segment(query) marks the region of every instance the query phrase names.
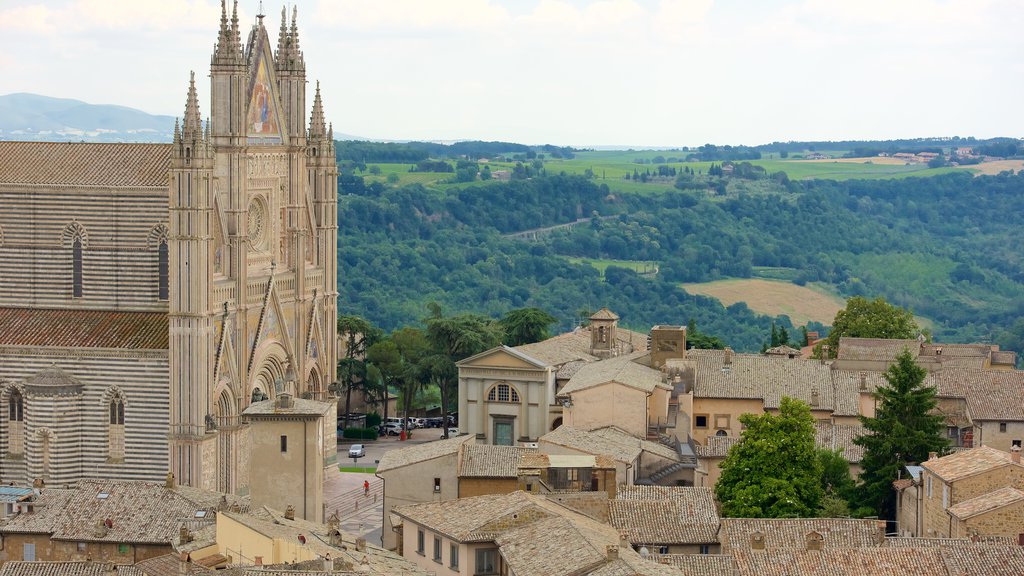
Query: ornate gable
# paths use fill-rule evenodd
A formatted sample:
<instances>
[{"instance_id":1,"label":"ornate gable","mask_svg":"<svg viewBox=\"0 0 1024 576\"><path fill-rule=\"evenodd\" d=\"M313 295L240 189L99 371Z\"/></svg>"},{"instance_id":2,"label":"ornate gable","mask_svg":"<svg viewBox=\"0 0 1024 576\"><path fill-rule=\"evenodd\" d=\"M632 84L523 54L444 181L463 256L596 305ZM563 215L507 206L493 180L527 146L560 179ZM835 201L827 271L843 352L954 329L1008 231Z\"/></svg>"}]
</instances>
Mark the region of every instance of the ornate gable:
<instances>
[{"instance_id":1,"label":"ornate gable","mask_svg":"<svg viewBox=\"0 0 1024 576\"><path fill-rule=\"evenodd\" d=\"M272 52L267 34L261 23L254 32L249 48L250 75L247 86L247 105L245 127L249 144L270 144L275 145L287 143L287 130L284 123L274 70Z\"/></svg>"}]
</instances>

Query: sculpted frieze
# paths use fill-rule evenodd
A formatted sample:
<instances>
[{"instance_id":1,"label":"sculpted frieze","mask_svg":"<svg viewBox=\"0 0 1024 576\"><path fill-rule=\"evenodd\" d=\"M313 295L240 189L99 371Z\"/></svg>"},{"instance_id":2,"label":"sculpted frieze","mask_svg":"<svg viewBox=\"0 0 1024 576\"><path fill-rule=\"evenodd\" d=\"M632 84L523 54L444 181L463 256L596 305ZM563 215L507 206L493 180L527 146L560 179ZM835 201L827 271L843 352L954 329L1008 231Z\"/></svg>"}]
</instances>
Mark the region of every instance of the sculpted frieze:
<instances>
[{"instance_id":1,"label":"sculpted frieze","mask_svg":"<svg viewBox=\"0 0 1024 576\"><path fill-rule=\"evenodd\" d=\"M281 177L286 175L288 171L288 156L285 154L274 154L267 153L263 154L252 154L248 157L247 166L248 179L272 177Z\"/></svg>"},{"instance_id":2,"label":"sculpted frieze","mask_svg":"<svg viewBox=\"0 0 1024 576\"><path fill-rule=\"evenodd\" d=\"M486 368L462 367L460 370L460 377L495 378L515 378L539 381L543 380L543 371L539 370L533 370L502 368Z\"/></svg>"}]
</instances>

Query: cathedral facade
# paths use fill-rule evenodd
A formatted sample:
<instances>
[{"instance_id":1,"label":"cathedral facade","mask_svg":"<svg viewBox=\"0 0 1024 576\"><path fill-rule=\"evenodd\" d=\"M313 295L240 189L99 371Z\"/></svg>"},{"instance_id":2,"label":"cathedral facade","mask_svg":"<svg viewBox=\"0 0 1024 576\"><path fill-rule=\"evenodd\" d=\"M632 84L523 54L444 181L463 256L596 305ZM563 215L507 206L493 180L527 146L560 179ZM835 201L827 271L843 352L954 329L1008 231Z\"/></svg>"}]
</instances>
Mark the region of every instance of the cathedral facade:
<instances>
[{"instance_id":1,"label":"cathedral facade","mask_svg":"<svg viewBox=\"0 0 1024 576\"><path fill-rule=\"evenodd\" d=\"M170 470L182 484L234 493L248 491L250 431L240 414L251 403L285 393L326 400L336 366L337 266L337 174L332 131L326 124L318 86L307 111L306 73L295 14L283 14L275 48L260 15L243 45L236 4L230 19L224 3L211 65L209 118L203 122L193 77L187 89L185 111L171 144L121 144L0 142L0 482L33 482L61 485L89 477L161 481ZM325 456L334 457L334 431L323 436Z\"/></svg>"}]
</instances>

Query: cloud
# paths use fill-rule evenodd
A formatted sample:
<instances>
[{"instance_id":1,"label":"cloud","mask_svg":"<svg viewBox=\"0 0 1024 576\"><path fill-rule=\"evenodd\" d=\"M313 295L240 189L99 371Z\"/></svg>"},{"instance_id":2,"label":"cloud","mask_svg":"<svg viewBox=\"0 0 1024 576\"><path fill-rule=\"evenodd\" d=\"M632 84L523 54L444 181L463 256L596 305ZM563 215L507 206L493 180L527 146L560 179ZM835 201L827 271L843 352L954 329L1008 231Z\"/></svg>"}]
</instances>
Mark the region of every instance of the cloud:
<instances>
[{"instance_id":1,"label":"cloud","mask_svg":"<svg viewBox=\"0 0 1024 576\"><path fill-rule=\"evenodd\" d=\"M509 13L505 8L490 0L446 0L440 2L417 0L321 0L314 10L315 18L319 24L363 31L372 30L416 30L433 32L448 30L485 30L497 27L509 20Z\"/></svg>"}]
</instances>

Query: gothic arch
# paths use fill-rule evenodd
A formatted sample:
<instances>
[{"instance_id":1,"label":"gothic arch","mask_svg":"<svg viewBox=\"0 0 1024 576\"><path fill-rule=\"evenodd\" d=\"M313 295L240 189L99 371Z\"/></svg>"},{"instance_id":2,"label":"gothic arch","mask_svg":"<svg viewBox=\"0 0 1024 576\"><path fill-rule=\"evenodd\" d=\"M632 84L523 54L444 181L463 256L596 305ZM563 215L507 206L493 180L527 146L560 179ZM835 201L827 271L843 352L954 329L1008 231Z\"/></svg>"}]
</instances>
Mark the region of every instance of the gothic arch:
<instances>
[{"instance_id":1,"label":"gothic arch","mask_svg":"<svg viewBox=\"0 0 1024 576\"><path fill-rule=\"evenodd\" d=\"M151 228L148 234L146 242L146 250L154 250L158 248L161 242L169 242L169 231L167 225L163 223L159 223Z\"/></svg>"},{"instance_id":2,"label":"gothic arch","mask_svg":"<svg viewBox=\"0 0 1024 576\"><path fill-rule=\"evenodd\" d=\"M323 381L318 367L314 365L309 369L305 384L305 391L309 393L310 397L318 400L324 390Z\"/></svg>"},{"instance_id":3,"label":"gothic arch","mask_svg":"<svg viewBox=\"0 0 1024 576\"><path fill-rule=\"evenodd\" d=\"M253 365L254 369L249 373L251 374L249 387L246 391L248 398L252 398L253 391L258 388L269 398L274 398L280 391L284 391L285 380L284 380L286 368L289 363L287 352L281 344L275 341L270 341L261 346ZM279 381L281 385L281 390L276 389Z\"/></svg>"},{"instance_id":4,"label":"gothic arch","mask_svg":"<svg viewBox=\"0 0 1024 576\"><path fill-rule=\"evenodd\" d=\"M77 221L74 220L66 225L62 231L60 241L61 247L70 248L76 238L80 240L83 248L89 248L89 238L88 233L84 226Z\"/></svg>"},{"instance_id":5,"label":"gothic arch","mask_svg":"<svg viewBox=\"0 0 1024 576\"><path fill-rule=\"evenodd\" d=\"M237 407L238 405L235 394L228 382L222 382L217 388L213 397L214 401L212 412L213 415L219 417L232 417L237 415Z\"/></svg>"},{"instance_id":6,"label":"gothic arch","mask_svg":"<svg viewBox=\"0 0 1024 576\"><path fill-rule=\"evenodd\" d=\"M123 391L117 385L111 385L106 389L101 397L100 404L103 408L107 406L115 399L120 399L125 404L126 408L128 404L127 397Z\"/></svg>"}]
</instances>

